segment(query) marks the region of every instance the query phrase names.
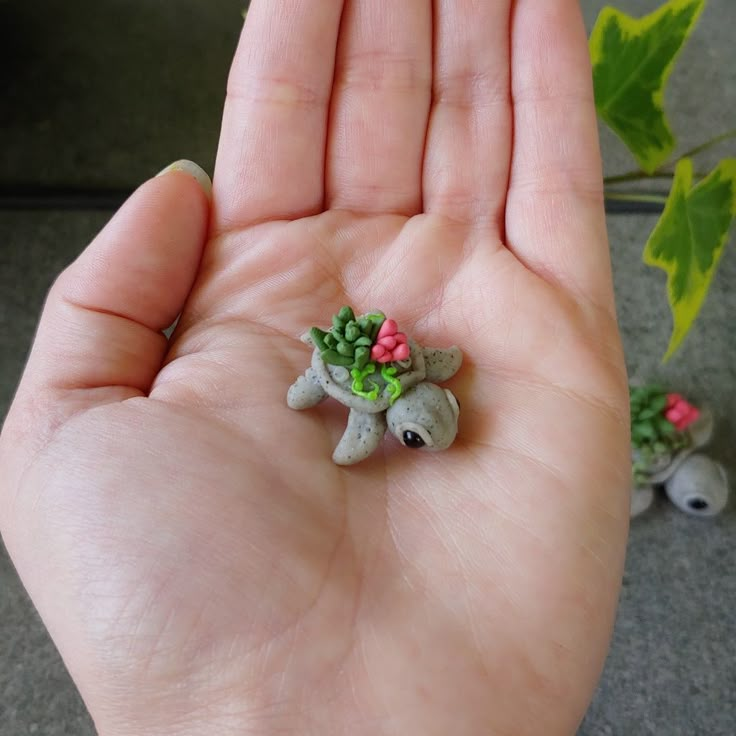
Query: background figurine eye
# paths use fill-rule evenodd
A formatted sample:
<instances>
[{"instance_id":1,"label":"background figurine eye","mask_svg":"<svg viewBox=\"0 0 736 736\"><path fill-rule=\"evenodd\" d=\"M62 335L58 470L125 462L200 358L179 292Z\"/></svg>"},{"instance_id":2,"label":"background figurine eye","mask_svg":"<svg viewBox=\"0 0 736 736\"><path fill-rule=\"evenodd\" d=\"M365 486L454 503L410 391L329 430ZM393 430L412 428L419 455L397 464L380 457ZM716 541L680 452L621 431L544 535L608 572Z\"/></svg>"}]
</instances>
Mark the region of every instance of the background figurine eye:
<instances>
[{"instance_id":1,"label":"background figurine eye","mask_svg":"<svg viewBox=\"0 0 736 736\"><path fill-rule=\"evenodd\" d=\"M402 439L404 445L409 448L415 449L419 449L425 446L425 442L423 438L417 433L412 431L407 430L403 432Z\"/></svg>"}]
</instances>

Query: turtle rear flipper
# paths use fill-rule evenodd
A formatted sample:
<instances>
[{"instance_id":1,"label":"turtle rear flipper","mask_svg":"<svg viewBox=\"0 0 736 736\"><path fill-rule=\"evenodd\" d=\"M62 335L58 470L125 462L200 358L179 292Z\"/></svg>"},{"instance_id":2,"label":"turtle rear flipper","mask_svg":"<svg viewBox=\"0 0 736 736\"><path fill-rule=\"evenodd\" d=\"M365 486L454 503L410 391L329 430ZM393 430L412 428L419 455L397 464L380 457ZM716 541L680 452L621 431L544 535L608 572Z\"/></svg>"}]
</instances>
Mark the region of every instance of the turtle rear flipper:
<instances>
[{"instance_id":1,"label":"turtle rear flipper","mask_svg":"<svg viewBox=\"0 0 736 736\"><path fill-rule=\"evenodd\" d=\"M289 389L287 396L287 403L290 408L298 410L310 408L318 404L326 398L327 394L321 385L313 369L309 367L303 376L299 376Z\"/></svg>"},{"instance_id":2,"label":"turtle rear flipper","mask_svg":"<svg viewBox=\"0 0 736 736\"><path fill-rule=\"evenodd\" d=\"M462 352L456 347L452 347L447 349L425 348L423 350L424 363L426 372L426 380L435 383L440 383L447 380L456 374L462 363Z\"/></svg>"},{"instance_id":3,"label":"turtle rear flipper","mask_svg":"<svg viewBox=\"0 0 736 736\"><path fill-rule=\"evenodd\" d=\"M387 426L385 413L367 413L351 409L349 416L346 429L333 454L333 461L339 465L351 465L359 462L370 456L378 447L386 431Z\"/></svg>"}]
</instances>

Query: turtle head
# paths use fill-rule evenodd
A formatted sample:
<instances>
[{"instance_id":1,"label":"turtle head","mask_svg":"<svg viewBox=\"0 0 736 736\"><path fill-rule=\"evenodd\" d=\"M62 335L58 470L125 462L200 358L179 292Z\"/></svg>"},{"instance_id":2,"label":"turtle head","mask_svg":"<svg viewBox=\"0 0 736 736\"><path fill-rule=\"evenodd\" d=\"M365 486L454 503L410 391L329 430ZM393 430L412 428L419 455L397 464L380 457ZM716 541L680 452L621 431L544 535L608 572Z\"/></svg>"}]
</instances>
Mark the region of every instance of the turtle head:
<instances>
[{"instance_id":1,"label":"turtle head","mask_svg":"<svg viewBox=\"0 0 736 736\"><path fill-rule=\"evenodd\" d=\"M448 390L431 383L421 383L407 391L387 411L386 416L389 430L405 446L412 449L443 450L448 448L453 442L457 434L458 428L459 405L454 395Z\"/></svg>"}]
</instances>

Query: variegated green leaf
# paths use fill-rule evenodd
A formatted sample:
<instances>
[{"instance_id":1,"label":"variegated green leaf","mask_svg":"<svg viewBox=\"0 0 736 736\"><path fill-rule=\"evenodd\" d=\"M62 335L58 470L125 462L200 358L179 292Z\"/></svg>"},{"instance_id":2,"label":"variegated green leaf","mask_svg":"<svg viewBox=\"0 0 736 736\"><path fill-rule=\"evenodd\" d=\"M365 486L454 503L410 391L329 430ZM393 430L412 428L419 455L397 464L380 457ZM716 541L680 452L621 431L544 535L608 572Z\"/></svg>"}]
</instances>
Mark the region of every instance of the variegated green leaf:
<instances>
[{"instance_id":1,"label":"variegated green leaf","mask_svg":"<svg viewBox=\"0 0 736 736\"><path fill-rule=\"evenodd\" d=\"M693 187L693 160L685 158L678 163L671 192L662 216L650 237L644 251L644 263L664 269L668 275L667 284L669 301L673 317L673 329L665 361L678 349L694 321L706 296L727 240L730 227L736 214L736 159L723 160L710 175Z\"/></svg>"},{"instance_id":2,"label":"variegated green leaf","mask_svg":"<svg viewBox=\"0 0 736 736\"><path fill-rule=\"evenodd\" d=\"M619 136L629 148L644 172L651 173L666 161L675 147L675 140L666 119L663 107L664 90L677 56L694 27L706 0L669 0L656 11L640 19L633 18L613 8L607 7L602 10L593 29L590 40L596 107L599 115Z\"/></svg>"}]
</instances>

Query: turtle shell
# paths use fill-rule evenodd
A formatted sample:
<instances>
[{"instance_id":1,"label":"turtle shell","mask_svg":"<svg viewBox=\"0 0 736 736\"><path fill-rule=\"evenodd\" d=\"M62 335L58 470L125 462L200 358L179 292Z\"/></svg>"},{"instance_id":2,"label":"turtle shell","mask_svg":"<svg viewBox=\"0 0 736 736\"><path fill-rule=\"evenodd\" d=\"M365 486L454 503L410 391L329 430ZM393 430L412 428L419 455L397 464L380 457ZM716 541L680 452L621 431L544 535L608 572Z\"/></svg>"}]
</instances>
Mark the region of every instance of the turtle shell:
<instances>
[{"instance_id":1,"label":"turtle shell","mask_svg":"<svg viewBox=\"0 0 736 736\"><path fill-rule=\"evenodd\" d=\"M648 483L660 484L666 481L692 453L706 445L711 440L714 424L714 418L712 412L709 408L703 408L699 419L686 430L685 435L687 440L685 446L674 452L666 452L652 458L645 471L648 477ZM638 450L632 447L632 463L640 460L641 456Z\"/></svg>"},{"instance_id":2,"label":"turtle shell","mask_svg":"<svg viewBox=\"0 0 736 736\"><path fill-rule=\"evenodd\" d=\"M372 400L358 396L352 392L352 377L348 368L326 364L322 358L319 350L315 348L312 358L312 367L320 384L328 395L351 409L367 413L378 413L388 410L391 396L387 389L387 385L378 371L367 379L380 386L379 398ZM406 364L394 364L400 369L395 378L402 384L403 393L425 380L426 372L422 348L413 341L409 340L410 355Z\"/></svg>"}]
</instances>

